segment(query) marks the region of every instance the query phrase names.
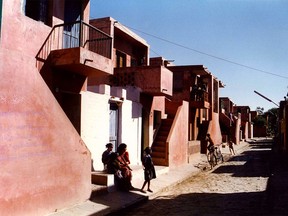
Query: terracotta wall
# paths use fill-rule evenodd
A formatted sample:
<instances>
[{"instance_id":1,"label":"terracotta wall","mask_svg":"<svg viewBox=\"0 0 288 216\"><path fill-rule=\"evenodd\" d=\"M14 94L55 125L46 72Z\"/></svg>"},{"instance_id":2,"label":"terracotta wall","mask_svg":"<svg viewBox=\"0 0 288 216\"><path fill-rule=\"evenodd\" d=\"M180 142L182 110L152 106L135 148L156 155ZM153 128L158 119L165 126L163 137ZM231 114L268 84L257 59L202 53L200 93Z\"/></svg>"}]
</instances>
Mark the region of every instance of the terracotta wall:
<instances>
[{"instance_id":1,"label":"terracotta wall","mask_svg":"<svg viewBox=\"0 0 288 216\"><path fill-rule=\"evenodd\" d=\"M183 102L182 106L179 107L176 114L173 124L166 142L169 142L169 167L176 167L187 163L188 161L188 118L189 102Z\"/></svg>"},{"instance_id":2,"label":"terracotta wall","mask_svg":"<svg viewBox=\"0 0 288 216\"><path fill-rule=\"evenodd\" d=\"M23 15L21 11L21 1L12 0L3 2L3 13L0 48L0 84L1 88L0 99L0 153L1 164L0 183L0 209L1 215L44 215L54 211L85 200L89 198L91 190L90 153L43 80L36 68L35 56L50 30L50 28Z\"/></svg>"},{"instance_id":3,"label":"terracotta wall","mask_svg":"<svg viewBox=\"0 0 288 216\"><path fill-rule=\"evenodd\" d=\"M212 121L210 121L208 130L208 134L209 132L213 141L214 141L215 145L218 145L222 143L222 138L220 126L219 121L219 114L213 112L212 115Z\"/></svg>"}]
</instances>

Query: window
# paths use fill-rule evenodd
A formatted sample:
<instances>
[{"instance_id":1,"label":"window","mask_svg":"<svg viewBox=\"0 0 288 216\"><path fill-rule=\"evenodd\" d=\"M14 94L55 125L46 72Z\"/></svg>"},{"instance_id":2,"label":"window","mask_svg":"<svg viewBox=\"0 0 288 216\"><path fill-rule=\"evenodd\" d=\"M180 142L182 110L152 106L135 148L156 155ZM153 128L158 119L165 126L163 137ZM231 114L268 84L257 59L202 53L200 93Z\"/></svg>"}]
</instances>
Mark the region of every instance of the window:
<instances>
[{"instance_id":1,"label":"window","mask_svg":"<svg viewBox=\"0 0 288 216\"><path fill-rule=\"evenodd\" d=\"M214 110L212 110L216 113L218 113L219 107L218 108L219 104L219 100L218 93L219 86L218 81L214 80L213 83L214 81L213 88L213 96Z\"/></svg>"},{"instance_id":2,"label":"window","mask_svg":"<svg viewBox=\"0 0 288 216\"><path fill-rule=\"evenodd\" d=\"M48 4L52 1L48 0L24 0L24 9L25 15L37 21L40 21L46 24L51 26L52 24L52 17L50 13L49 14L50 8L50 4Z\"/></svg>"},{"instance_id":3,"label":"window","mask_svg":"<svg viewBox=\"0 0 288 216\"><path fill-rule=\"evenodd\" d=\"M116 51L116 56L117 60L116 65L117 68L126 67L126 55L123 53L119 51Z\"/></svg>"},{"instance_id":4,"label":"window","mask_svg":"<svg viewBox=\"0 0 288 216\"><path fill-rule=\"evenodd\" d=\"M182 72L178 73L173 73L173 92L179 92L183 91L183 84L184 76Z\"/></svg>"}]
</instances>

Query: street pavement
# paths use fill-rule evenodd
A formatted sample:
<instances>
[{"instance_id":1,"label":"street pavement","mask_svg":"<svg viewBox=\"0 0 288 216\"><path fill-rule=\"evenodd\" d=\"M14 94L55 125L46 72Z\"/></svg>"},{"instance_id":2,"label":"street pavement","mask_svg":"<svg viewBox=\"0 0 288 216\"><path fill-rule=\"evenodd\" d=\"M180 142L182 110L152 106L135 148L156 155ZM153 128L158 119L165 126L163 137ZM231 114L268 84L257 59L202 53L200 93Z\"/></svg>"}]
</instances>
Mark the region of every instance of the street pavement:
<instances>
[{"instance_id":1,"label":"street pavement","mask_svg":"<svg viewBox=\"0 0 288 216\"><path fill-rule=\"evenodd\" d=\"M153 193L148 192L144 194L140 192L143 181L138 181L132 182L135 190L128 192L115 191L107 194L98 195L93 199L67 209L50 214L52 216L69 216L105 215L117 215L117 212L134 206L145 201L154 199L159 194L166 190L169 190L178 184L188 179L192 176L197 174L201 171L205 171L211 169L207 162L205 155L199 155L201 156L188 164L174 169L169 169L169 171L157 176L157 178L151 181L151 188ZM272 158L272 164L270 172L271 176L268 181L268 186L267 190L269 194L268 198L271 199L269 210L274 213L280 213L275 215L280 215L285 211L287 203L284 202L288 200L288 193L286 181L287 181L287 166L285 167L287 160L284 155L280 157L277 155ZM242 142L234 147L237 156L250 147L248 142ZM227 146L224 148L220 148L226 161L232 157ZM282 179L283 175L286 179Z\"/></svg>"}]
</instances>

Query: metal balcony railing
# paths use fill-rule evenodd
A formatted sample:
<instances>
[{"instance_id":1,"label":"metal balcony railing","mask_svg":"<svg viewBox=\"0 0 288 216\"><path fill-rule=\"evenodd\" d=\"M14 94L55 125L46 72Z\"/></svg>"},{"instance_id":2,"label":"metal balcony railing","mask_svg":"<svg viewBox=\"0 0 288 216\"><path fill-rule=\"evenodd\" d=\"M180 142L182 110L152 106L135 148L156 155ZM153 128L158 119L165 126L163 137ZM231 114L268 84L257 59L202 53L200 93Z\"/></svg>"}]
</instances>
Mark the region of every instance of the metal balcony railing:
<instances>
[{"instance_id":1,"label":"metal balcony railing","mask_svg":"<svg viewBox=\"0 0 288 216\"><path fill-rule=\"evenodd\" d=\"M82 21L78 21L71 23L67 23L56 25L54 26L40 49L36 56L36 60L43 62L47 59L49 55L52 50L57 50L71 48L82 47L105 57L111 59L112 41L112 37L98 29Z\"/></svg>"}]
</instances>

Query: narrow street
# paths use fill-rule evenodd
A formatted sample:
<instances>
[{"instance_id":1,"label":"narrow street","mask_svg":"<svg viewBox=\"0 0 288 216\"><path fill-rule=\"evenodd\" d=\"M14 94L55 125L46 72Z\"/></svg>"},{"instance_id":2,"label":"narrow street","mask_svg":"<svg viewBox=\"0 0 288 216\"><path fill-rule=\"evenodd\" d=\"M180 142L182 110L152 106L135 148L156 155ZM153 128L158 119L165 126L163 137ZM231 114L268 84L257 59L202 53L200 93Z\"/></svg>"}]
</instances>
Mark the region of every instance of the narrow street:
<instances>
[{"instance_id":1,"label":"narrow street","mask_svg":"<svg viewBox=\"0 0 288 216\"><path fill-rule=\"evenodd\" d=\"M275 196L267 186L271 170L272 152L271 150L272 144L268 142L253 142L242 153L230 158L226 154L225 163L217 165L213 170L206 169L176 186L160 193L153 199L139 205L132 209L128 209L121 213L121 215L157 216L162 215L179 215L183 216L200 215L275 215L287 215L287 206L282 209L273 210L272 205L275 200Z\"/></svg>"}]
</instances>

